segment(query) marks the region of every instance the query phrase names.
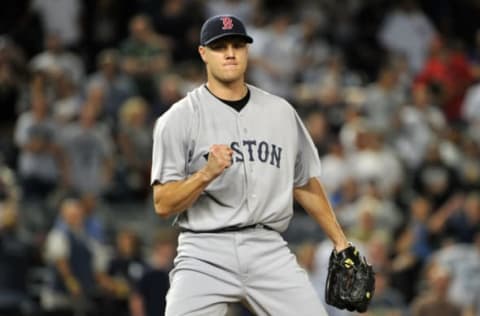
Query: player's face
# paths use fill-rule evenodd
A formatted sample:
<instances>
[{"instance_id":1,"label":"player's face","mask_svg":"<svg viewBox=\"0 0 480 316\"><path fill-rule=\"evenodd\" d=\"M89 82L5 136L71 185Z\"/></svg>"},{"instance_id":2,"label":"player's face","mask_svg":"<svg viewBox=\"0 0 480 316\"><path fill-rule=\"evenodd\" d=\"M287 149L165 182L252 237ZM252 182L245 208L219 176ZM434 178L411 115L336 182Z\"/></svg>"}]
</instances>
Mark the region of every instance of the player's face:
<instances>
[{"instance_id":1,"label":"player's face","mask_svg":"<svg viewBox=\"0 0 480 316\"><path fill-rule=\"evenodd\" d=\"M200 45L199 52L207 67L207 71L211 79L217 80L223 83L230 83L245 79L243 78L247 67L248 55L248 46L244 39L235 37L227 37L216 41L205 47Z\"/></svg>"}]
</instances>

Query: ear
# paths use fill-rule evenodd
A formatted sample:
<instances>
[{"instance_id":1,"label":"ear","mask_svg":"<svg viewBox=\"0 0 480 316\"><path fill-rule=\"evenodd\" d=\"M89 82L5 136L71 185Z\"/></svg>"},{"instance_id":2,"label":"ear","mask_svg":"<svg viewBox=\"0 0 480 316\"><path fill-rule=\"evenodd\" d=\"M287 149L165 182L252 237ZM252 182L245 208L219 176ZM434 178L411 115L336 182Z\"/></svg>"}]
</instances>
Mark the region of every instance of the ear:
<instances>
[{"instance_id":1,"label":"ear","mask_svg":"<svg viewBox=\"0 0 480 316\"><path fill-rule=\"evenodd\" d=\"M206 58L206 48L203 46L199 46L198 49L199 54L205 64L207 63Z\"/></svg>"}]
</instances>

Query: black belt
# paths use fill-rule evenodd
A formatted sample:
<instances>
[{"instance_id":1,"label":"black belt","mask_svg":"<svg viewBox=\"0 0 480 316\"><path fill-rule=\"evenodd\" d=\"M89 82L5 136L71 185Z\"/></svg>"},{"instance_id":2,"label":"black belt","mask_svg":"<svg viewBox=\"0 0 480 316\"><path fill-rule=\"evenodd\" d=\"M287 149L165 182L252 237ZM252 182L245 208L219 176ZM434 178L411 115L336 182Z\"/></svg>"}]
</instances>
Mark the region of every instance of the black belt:
<instances>
[{"instance_id":1,"label":"black belt","mask_svg":"<svg viewBox=\"0 0 480 316\"><path fill-rule=\"evenodd\" d=\"M180 232L202 233L215 233L234 232L243 231L243 230L255 228L260 228L268 230L274 231L274 229L267 225L258 223L259 224L255 224L244 226L229 226L221 228L209 230L200 230L202 231L193 230L181 227L180 228Z\"/></svg>"}]
</instances>

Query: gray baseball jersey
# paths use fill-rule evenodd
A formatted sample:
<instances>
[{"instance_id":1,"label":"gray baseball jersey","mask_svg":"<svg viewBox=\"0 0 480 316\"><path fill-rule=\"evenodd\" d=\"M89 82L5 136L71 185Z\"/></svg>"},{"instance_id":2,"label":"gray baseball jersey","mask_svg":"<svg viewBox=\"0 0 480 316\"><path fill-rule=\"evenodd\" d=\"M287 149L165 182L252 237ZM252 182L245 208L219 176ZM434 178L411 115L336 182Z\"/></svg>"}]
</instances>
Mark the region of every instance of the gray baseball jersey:
<instances>
[{"instance_id":1,"label":"gray baseball jersey","mask_svg":"<svg viewBox=\"0 0 480 316\"><path fill-rule=\"evenodd\" d=\"M206 165L210 146L214 144L227 144L234 150L232 166L224 171L220 176L210 183L198 199L189 209L178 216L177 221L180 227L197 231L212 230L230 226L244 226L260 223L267 225L280 232L285 230L293 214L293 188L305 184L310 178L319 176L321 169L320 162L316 148L296 111L286 100L268 93L248 84L251 95L249 101L239 113L226 105L211 94L205 86L198 87L174 105L155 122L151 182L165 183L185 179Z\"/></svg>"}]
</instances>

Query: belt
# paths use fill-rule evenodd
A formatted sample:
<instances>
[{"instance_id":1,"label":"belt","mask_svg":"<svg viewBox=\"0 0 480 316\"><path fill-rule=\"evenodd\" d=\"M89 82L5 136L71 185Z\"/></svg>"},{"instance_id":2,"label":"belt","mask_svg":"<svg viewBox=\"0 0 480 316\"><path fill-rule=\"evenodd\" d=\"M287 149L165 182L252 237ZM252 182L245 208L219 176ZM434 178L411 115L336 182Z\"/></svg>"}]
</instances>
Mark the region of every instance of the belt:
<instances>
[{"instance_id":1,"label":"belt","mask_svg":"<svg viewBox=\"0 0 480 316\"><path fill-rule=\"evenodd\" d=\"M209 230L200 230L202 231L193 230L181 227L180 228L180 232L201 233L215 233L234 232L243 231L243 230L255 228L256 229L260 229L258 228L274 231L274 229L267 225L259 223L256 223L258 224L254 224L245 226L229 226L221 228Z\"/></svg>"}]
</instances>

